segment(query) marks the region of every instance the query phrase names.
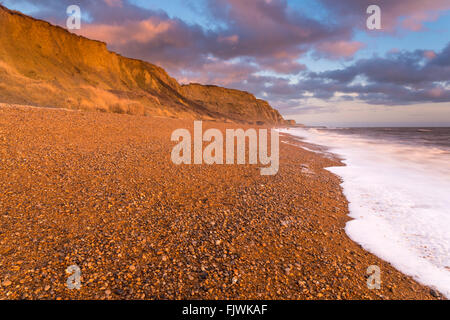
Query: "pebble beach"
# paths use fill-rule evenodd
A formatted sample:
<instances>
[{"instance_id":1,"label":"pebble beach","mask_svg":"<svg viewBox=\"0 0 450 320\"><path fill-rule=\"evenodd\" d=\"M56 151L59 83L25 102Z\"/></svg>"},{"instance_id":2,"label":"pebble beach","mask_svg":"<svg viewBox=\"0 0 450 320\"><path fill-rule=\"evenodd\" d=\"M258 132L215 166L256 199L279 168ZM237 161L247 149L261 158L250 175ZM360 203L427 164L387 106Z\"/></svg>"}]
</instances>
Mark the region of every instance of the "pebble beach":
<instances>
[{"instance_id":1,"label":"pebble beach","mask_svg":"<svg viewBox=\"0 0 450 320\"><path fill-rule=\"evenodd\" d=\"M280 136L280 171L274 176L261 176L259 165L174 165L170 157L174 143L170 139L173 131L180 128L193 129L193 121L168 118L39 108L0 104L0 299L136 299L140 300L191 299L270 299L293 300L316 299L443 299L438 292L420 284L362 248L348 238L344 229L348 220L348 203L342 192L340 179L323 168L341 165L339 159L329 154L320 154L300 148L304 143L286 134ZM381 288L373 291L367 287L367 268L374 265L381 269ZM81 289L67 288L67 267L77 265L81 272ZM204 121L205 129L249 128L240 124Z\"/></svg>"}]
</instances>

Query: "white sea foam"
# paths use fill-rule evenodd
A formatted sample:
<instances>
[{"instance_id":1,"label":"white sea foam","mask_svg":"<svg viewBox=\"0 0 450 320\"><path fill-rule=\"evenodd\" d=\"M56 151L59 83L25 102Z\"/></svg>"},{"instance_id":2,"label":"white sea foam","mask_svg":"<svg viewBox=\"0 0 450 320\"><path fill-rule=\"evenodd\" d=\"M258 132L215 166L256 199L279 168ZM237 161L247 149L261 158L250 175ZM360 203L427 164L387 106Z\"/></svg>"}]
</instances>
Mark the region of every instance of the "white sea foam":
<instances>
[{"instance_id":1,"label":"white sea foam","mask_svg":"<svg viewBox=\"0 0 450 320\"><path fill-rule=\"evenodd\" d=\"M347 224L346 231L350 238L362 245L365 249L385 260L404 273L411 276L421 283L435 288L450 299L450 155L447 151L434 147L404 144L399 142L342 134L337 131L324 131L312 129L292 129L283 132L304 138L307 142L329 147L331 151L344 159L345 167L335 167L327 169L343 178L344 193L349 201L350 216L354 219Z\"/></svg>"}]
</instances>

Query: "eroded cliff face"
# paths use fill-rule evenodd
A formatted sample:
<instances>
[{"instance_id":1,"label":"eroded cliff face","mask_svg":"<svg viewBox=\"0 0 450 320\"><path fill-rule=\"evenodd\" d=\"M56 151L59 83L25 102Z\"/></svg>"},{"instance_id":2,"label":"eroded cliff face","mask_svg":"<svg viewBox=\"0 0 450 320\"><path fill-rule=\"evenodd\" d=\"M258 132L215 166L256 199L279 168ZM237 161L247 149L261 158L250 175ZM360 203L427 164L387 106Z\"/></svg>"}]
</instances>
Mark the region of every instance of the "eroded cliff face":
<instances>
[{"instance_id":1,"label":"eroded cliff face","mask_svg":"<svg viewBox=\"0 0 450 320\"><path fill-rule=\"evenodd\" d=\"M227 115L230 120L246 120L254 122L275 123L284 123L284 120L277 110L273 109L266 101L254 98L255 96L247 92L232 89L228 89L216 86L208 86L197 84L190 84L181 86L181 91L183 95L197 104L204 107L211 112Z\"/></svg>"},{"instance_id":2,"label":"eroded cliff face","mask_svg":"<svg viewBox=\"0 0 450 320\"><path fill-rule=\"evenodd\" d=\"M110 112L167 116L180 118L244 120L249 122L262 121L269 123L277 123L283 120L281 116L265 102L247 93L223 88L197 85L182 86L163 69L147 62L126 58L108 50L105 43L88 39L71 33L64 29L10 10L0 5L0 102L73 109L96 110Z\"/></svg>"}]
</instances>

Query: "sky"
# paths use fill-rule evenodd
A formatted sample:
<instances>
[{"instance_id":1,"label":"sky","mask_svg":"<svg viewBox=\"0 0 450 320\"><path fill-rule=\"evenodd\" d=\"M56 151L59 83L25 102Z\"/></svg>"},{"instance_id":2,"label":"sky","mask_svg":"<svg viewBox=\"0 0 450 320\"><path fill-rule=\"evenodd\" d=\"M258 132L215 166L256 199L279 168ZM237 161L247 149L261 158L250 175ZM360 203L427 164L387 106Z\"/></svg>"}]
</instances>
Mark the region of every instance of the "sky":
<instances>
[{"instance_id":1,"label":"sky","mask_svg":"<svg viewBox=\"0 0 450 320\"><path fill-rule=\"evenodd\" d=\"M5 6L65 27L67 18L66 8L70 5L78 5L82 12L81 30L74 31L89 38L107 42L109 49L129 57L140 59L162 66L181 83L213 84L248 91L267 101L286 118L309 125L352 126L450 126L450 0L444 0L224 0L2 0ZM381 29L368 30L366 22L369 17L367 8L374 4L381 8Z\"/></svg>"}]
</instances>

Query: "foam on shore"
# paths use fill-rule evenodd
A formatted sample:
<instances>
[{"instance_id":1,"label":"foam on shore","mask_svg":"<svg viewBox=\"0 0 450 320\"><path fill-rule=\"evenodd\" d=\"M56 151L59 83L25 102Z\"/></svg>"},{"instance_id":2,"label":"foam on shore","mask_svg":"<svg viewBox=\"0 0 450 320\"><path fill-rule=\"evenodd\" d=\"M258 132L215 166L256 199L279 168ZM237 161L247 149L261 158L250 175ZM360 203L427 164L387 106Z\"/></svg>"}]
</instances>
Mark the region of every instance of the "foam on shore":
<instances>
[{"instance_id":1,"label":"foam on shore","mask_svg":"<svg viewBox=\"0 0 450 320\"><path fill-rule=\"evenodd\" d=\"M450 199L449 195L450 185L450 154L445 150L434 147L403 144L399 142L373 139L368 137L341 134L337 131L324 131L312 129L291 129L283 132L303 138L307 142L329 147L330 151L342 157L347 166L329 168L328 170L342 177L344 193L349 201L350 216L354 219L347 224L346 231L350 238L360 244L367 250L390 263L399 270L415 279L419 282L434 288L450 299Z\"/></svg>"}]
</instances>

